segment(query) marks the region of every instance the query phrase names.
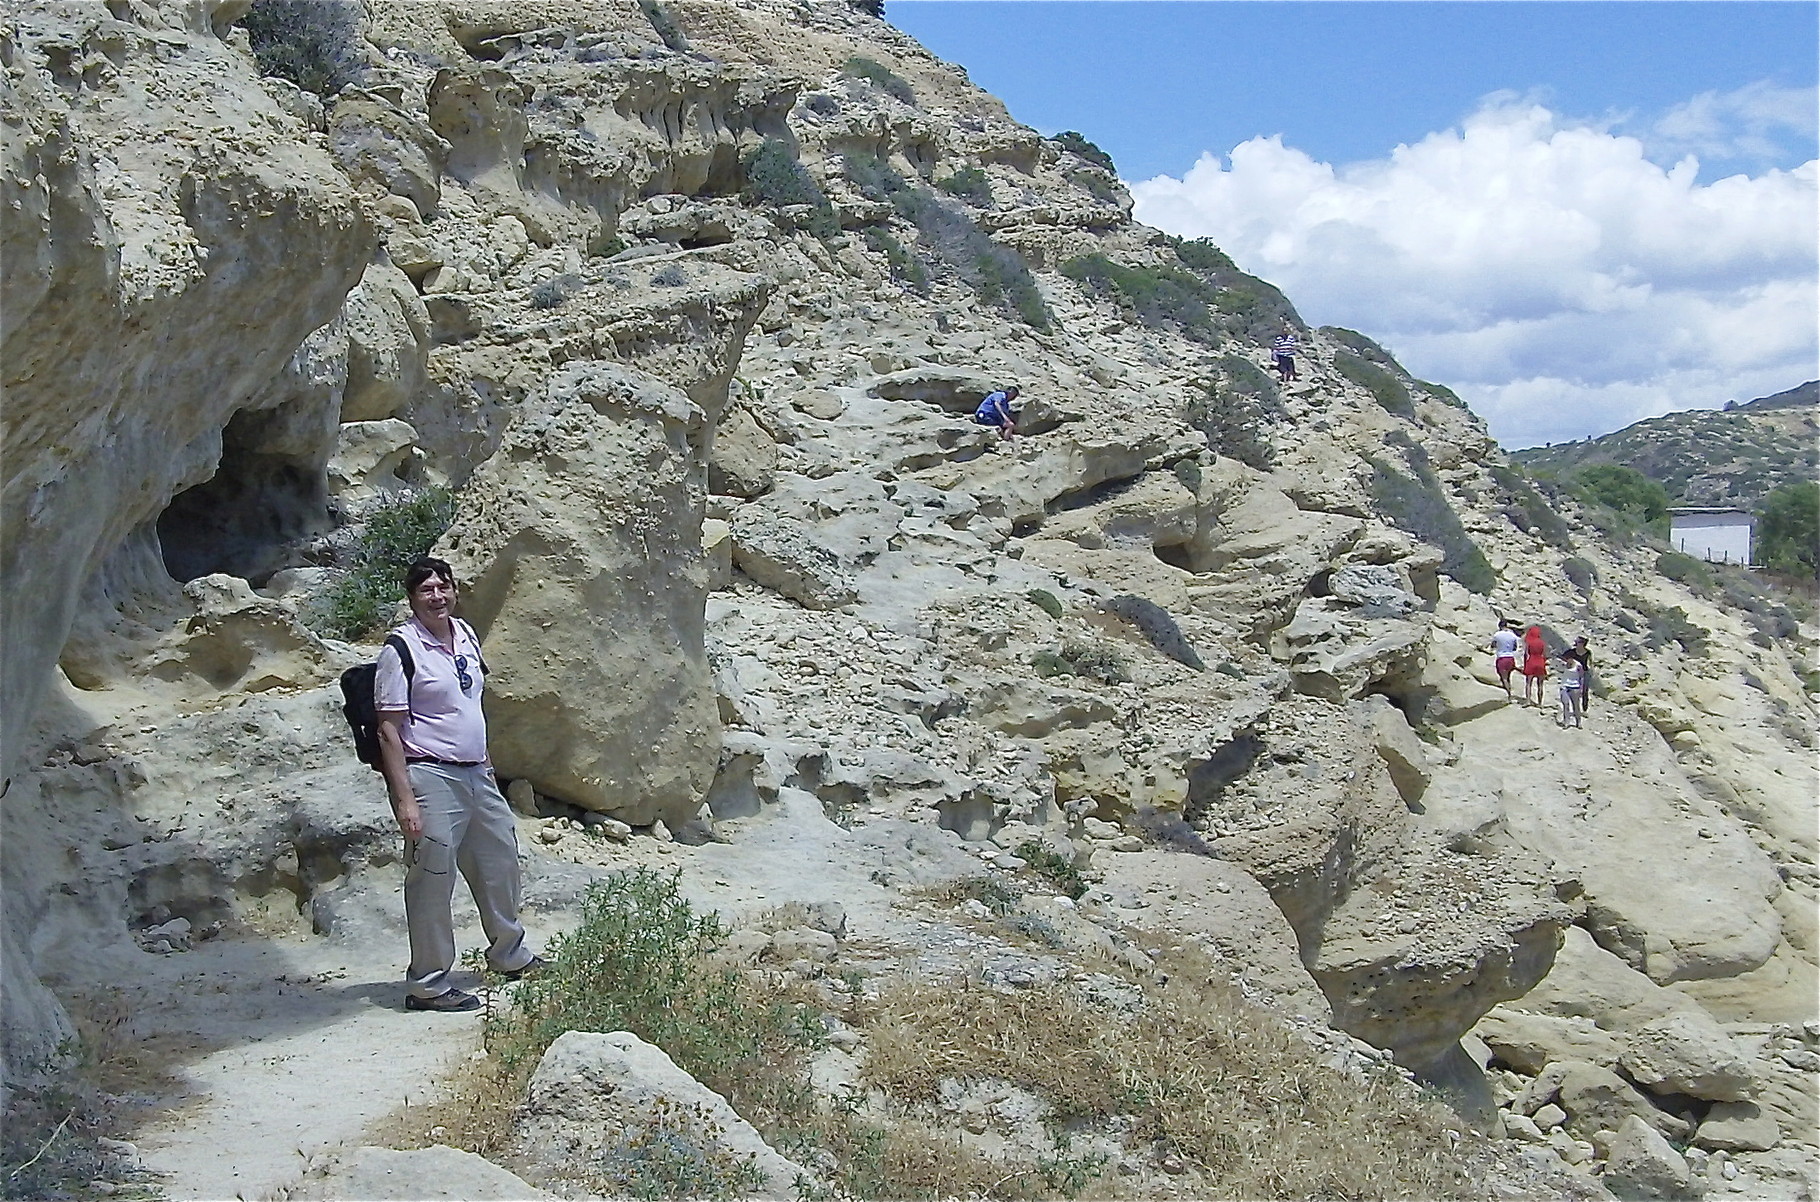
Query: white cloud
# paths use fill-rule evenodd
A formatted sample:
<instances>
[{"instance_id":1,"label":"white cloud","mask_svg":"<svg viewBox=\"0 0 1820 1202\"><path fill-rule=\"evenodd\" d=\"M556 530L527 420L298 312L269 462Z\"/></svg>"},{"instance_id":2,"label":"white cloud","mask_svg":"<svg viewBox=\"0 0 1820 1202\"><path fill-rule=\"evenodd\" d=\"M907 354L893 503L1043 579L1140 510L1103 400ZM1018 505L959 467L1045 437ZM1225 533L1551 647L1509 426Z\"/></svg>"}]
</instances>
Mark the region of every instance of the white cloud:
<instances>
[{"instance_id":1,"label":"white cloud","mask_svg":"<svg viewBox=\"0 0 1820 1202\"><path fill-rule=\"evenodd\" d=\"M1731 92L1707 91L1668 111L1650 129L1650 144L1660 153L1678 154L1693 153L1708 159L1735 159L1768 162L1783 156L1788 141L1812 146L1820 123L1815 88L1782 88L1761 80Z\"/></svg>"},{"instance_id":2,"label":"white cloud","mask_svg":"<svg viewBox=\"0 0 1820 1202\"><path fill-rule=\"evenodd\" d=\"M1277 283L1310 321L1356 328L1383 342L1417 375L1451 385L1489 420L1494 434L1511 446L1605 432L1649 414L1776 392L1815 376L1820 299L1816 222L1818 163L1701 183L1691 154L1666 168L1650 161L1642 140L1564 120L1539 104L1498 95L1456 128L1395 149L1386 158L1335 168L1271 137L1247 140L1224 160L1206 153L1180 181L1164 175L1132 186L1139 220L1182 235L1210 237L1245 269ZM1781 93L1766 89L1752 97L1700 98L1663 119L1690 138L1751 102L1775 112Z\"/></svg>"}]
</instances>

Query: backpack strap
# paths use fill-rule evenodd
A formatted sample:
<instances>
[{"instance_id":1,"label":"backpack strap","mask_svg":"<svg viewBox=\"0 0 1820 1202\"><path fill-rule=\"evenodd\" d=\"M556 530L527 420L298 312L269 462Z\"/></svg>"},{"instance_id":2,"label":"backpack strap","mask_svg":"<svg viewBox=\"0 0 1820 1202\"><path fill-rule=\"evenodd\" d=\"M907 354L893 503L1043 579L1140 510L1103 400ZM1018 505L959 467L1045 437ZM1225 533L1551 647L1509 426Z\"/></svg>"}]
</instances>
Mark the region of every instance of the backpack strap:
<instances>
[{"instance_id":1,"label":"backpack strap","mask_svg":"<svg viewBox=\"0 0 1820 1202\"><path fill-rule=\"evenodd\" d=\"M392 648L397 654L407 686L407 710L409 703L409 693L414 677L414 660L408 645L401 635L395 632L387 636L384 645Z\"/></svg>"},{"instance_id":2,"label":"backpack strap","mask_svg":"<svg viewBox=\"0 0 1820 1202\"><path fill-rule=\"evenodd\" d=\"M485 661L478 637L470 624L464 619L456 619L465 631L476 650L476 654L483 676L491 675L490 668Z\"/></svg>"}]
</instances>

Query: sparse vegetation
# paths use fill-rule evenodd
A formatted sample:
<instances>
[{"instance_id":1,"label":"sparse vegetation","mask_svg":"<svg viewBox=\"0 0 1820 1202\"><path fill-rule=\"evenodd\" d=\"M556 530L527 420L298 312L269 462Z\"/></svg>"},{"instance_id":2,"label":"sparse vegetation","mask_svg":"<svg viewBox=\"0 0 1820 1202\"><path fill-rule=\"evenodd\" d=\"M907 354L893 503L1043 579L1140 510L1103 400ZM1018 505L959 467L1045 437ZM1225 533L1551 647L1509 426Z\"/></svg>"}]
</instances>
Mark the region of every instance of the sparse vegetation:
<instances>
[{"instance_id":1,"label":"sparse vegetation","mask_svg":"<svg viewBox=\"0 0 1820 1202\"><path fill-rule=\"evenodd\" d=\"M241 21L248 33L258 68L265 75L283 78L328 101L346 86L358 82L365 69L360 39L361 9L353 0L256 0Z\"/></svg>"},{"instance_id":2,"label":"sparse vegetation","mask_svg":"<svg viewBox=\"0 0 1820 1202\"><path fill-rule=\"evenodd\" d=\"M1541 494L1533 487L1519 470L1500 464L1489 466L1489 473L1498 486L1504 514L1519 530L1536 534L1553 547L1564 549L1571 545L1571 532L1567 524Z\"/></svg>"},{"instance_id":3,"label":"sparse vegetation","mask_svg":"<svg viewBox=\"0 0 1820 1202\"><path fill-rule=\"evenodd\" d=\"M1092 296L1113 301L1147 325L1172 328L1201 344L1216 348L1230 336L1256 343L1279 331L1285 321L1298 322L1293 309L1274 287L1236 270L1225 255L1209 243L1164 236L1152 244L1171 249L1178 263L1136 266L1116 262L1098 253L1078 256L1064 264L1061 271Z\"/></svg>"},{"instance_id":4,"label":"sparse vegetation","mask_svg":"<svg viewBox=\"0 0 1820 1202\"><path fill-rule=\"evenodd\" d=\"M1391 370L1350 351L1342 351L1335 355L1334 366L1340 375L1367 390L1380 407L1394 415L1407 418L1414 417L1413 400L1407 386Z\"/></svg>"},{"instance_id":5,"label":"sparse vegetation","mask_svg":"<svg viewBox=\"0 0 1820 1202\"><path fill-rule=\"evenodd\" d=\"M915 93L908 82L884 65L869 57L856 55L847 59L841 68L842 74L871 83L887 94L906 104L915 104Z\"/></svg>"},{"instance_id":6,"label":"sparse vegetation","mask_svg":"<svg viewBox=\"0 0 1820 1202\"><path fill-rule=\"evenodd\" d=\"M1059 652L1042 651L1032 657L1032 666L1040 677L1071 675L1092 678L1108 684L1122 683L1130 679L1128 668L1123 657L1116 648L1108 644L1072 641L1064 643Z\"/></svg>"},{"instance_id":7,"label":"sparse vegetation","mask_svg":"<svg viewBox=\"0 0 1820 1202\"><path fill-rule=\"evenodd\" d=\"M1239 355L1224 355L1219 361L1219 376L1190 400L1183 418L1206 437L1209 448L1217 454L1235 459L1259 470L1268 470L1275 458L1268 433L1281 414L1277 384L1255 364Z\"/></svg>"},{"instance_id":8,"label":"sparse vegetation","mask_svg":"<svg viewBox=\"0 0 1820 1202\"><path fill-rule=\"evenodd\" d=\"M1204 670L1204 664L1170 612L1145 598L1130 594L1113 597L1104 607L1106 611L1124 618L1139 630L1155 649L1166 657L1197 671Z\"/></svg>"},{"instance_id":9,"label":"sparse vegetation","mask_svg":"<svg viewBox=\"0 0 1820 1202\"><path fill-rule=\"evenodd\" d=\"M687 52L690 48L686 39L666 5L659 0L638 0L639 6L649 22L653 30L668 49L681 53Z\"/></svg>"},{"instance_id":10,"label":"sparse vegetation","mask_svg":"<svg viewBox=\"0 0 1820 1202\"><path fill-rule=\"evenodd\" d=\"M1425 459L1419 459L1412 466L1416 476L1406 476L1381 459L1366 456L1374 471L1370 487L1374 501L1385 518L1409 533L1442 549L1444 559L1440 569L1475 593L1487 594L1496 583L1496 576L1480 549L1463 527Z\"/></svg>"},{"instance_id":11,"label":"sparse vegetation","mask_svg":"<svg viewBox=\"0 0 1820 1202\"><path fill-rule=\"evenodd\" d=\"M1562 561L1562 570L1569 580L1582 595L1589 595L1598 578L1597 570L1591 562L1581 557L1575 556Z\"/></svg>"},{"instance_id":12,"label":"sparse vegetation","mask_svg":"<svg viewBox=\"0 0 1820 1202\"><path fill-rule=\"evenodd\" d=\"M1017 846L1013 853L1025 861L1030 870L1047 880L1066 896L1078 900L1089 887L1072 860L1057 853L1039 841L1031 840Z\"/></svg>"},{"instance_id":13,"label":"sparse vegetation","mask_svg":"<svg viewBox=\"0 0 1820 1202\"><path fill-rule=\"evenodd\" d=\"M533 286L529 294L529 300L532 307L539 309L553 309L565 304L572 294L580 285L580 279L572 275L561 275L544 280Z\"/></svg>"},{"instance_id":14,"label":"sparse vegetation","mask_svg":"<svg viewBox=\"0 0 1820 1202\"><path fill-rule=\"evenodd\" d=\"M678 287L686 285L688 277L680 265L672 263L662 267L652 275L652 286L663 287Z\"/></svg>"},{"instance_id":15,"label":"sparse vegetation","mask_svg":"<svg viewBox=\"0 0 1820 1202\"><path fill-rule=\"evenodd\" d=\"M791 206L809 206L810 212L802 227L824 241L838 234L839 227L830 202L808 171L798 162L789 144L780 138L767 138L758 146L748 151L741 162L745 180L740 196L748 203L780 209Z\"/></svg>"},{"instance_id":16,"label":"sparse vegetation","mask_svg":"<svg viewBox=\"0 0 1820 1202\"><path fill-rule=\"evenodd\" d=\"M306 616L306 623L319 634L355 641L379 630L389 622L399 602L404 600L401 578L406 567L429 551L454 518L454 499L448 489L431 488L380 507L367 517L356 545L352 571L321 598Z\"/></svg>"},{"instance_id":17,"label":"sparse vegetation","mask_svg":"<svg viewBox=\"0 0 1820 1202\"><path fill-rule=\"evenodd\" d=\"M893 278L915 293L927 293L930 285L929 272L920 260L887 230L873 226L864 232L864 241L869 248L885 257L888 270Z\"/></svg>"},{"instance_id":18,"label":"sparse vegetation","mask_svg":"<svg viewBox=\"0 0 1820 1202\"><path fill-rule=\"evenodd\" d=\"M936 186L951 194L983 207L992 204L993 196L990 180L984 171L976 166L966 166L947 177L936 181Z\"/></svg>"},{"instance_id":19,"label":"sparse vegetation","mask_svg":"<svg viewBox=\"0 0 1820 1202\"><path fill-rule=\"evenodd\" d=\"M1712 571L1699 559L1681 552L1670 551L1660 554L1655 561L1656 571L1664 577L1692 587L1699 591L1709 590L1713 584Z\"/></svg>"},{"instance_id":20,"label":"sparse vegetation","mask_svg":"<svg viewBox=\"0 0 1820 1202\"><path fill-rule=\"evenodd\" d=\"M852 155L847 160L846 174L856 189L870 200L890 203L899 215L914 225L928 253L973 289L980 299L1040 330L1049 330L1053 320L1027 266L1017 253L992 241L954 201L944 199L926 186L910 181L882 160L868 155Z\"/></svg>"},{"instance_id":21,"label":"sparse vegetation","mask_svg":"<svg viewBox=\"0 0 1820 1202\"><path fill-rule=\"evenodd\" d=\"M1116 176L1116 167L1113 158L1079 132L1070 130L1060 132L1048 140L1053 143Z\"/></svg>"},{"instance_id":22,"label":"sparse vegetation","mask_svg":"<svg viewBox=\"0 0 1820 1202\"><path fill-rule=\"evenodd\" d=\"M1026 595L1030 601L1046 612L1053 618L1060 619L1064 613L1064 607L1058 598L1050 591L1043 589L1032 589Z\"/></svg>"}]
</instances>

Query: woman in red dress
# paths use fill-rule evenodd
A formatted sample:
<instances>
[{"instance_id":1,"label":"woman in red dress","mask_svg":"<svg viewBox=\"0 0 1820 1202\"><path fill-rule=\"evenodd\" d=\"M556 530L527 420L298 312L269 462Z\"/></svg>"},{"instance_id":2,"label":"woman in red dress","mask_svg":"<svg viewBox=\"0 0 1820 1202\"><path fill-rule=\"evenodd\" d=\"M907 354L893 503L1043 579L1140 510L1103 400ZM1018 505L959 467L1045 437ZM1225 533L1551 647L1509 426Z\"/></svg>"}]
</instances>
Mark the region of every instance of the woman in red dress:
<instances>
[{"instance_id":1,"label":"woman in red dress","mask_svg":"<svg viewBox=\"0 0 1820 1202\"><path fill-rule=\"evenodd\" d=\"M1547 675L1547 655L1546 646L1539 627L1532 624L1525 633L1523 645L1524 657L1521 670L1524 677L1525 693L1525 704L1541 705L1545 699L1545 679Z\"/></svg>"}]
</instances>

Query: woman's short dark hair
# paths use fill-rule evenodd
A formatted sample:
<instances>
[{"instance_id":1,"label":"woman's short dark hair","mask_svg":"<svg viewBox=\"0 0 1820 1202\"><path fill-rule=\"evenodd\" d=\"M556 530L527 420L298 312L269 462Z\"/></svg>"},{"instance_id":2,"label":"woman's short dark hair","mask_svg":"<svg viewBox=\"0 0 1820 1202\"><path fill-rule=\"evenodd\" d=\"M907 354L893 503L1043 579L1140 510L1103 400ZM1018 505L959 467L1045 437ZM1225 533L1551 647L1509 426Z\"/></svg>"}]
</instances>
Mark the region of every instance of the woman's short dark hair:
<instances>
[{"instance_id":1,"label":"woman's short dark hair","mask_svg":"<svg viewBox=\"0 0 1820 1202\"><path fill-rule=\"evenodd\" d=\"M438 558L424 556L412 563L404 573L403 582L406 594L413 594L416 588L433 576L438 576L451 588L456 587L456 578L449 564Z\"/></svg>"}]
</instances>

